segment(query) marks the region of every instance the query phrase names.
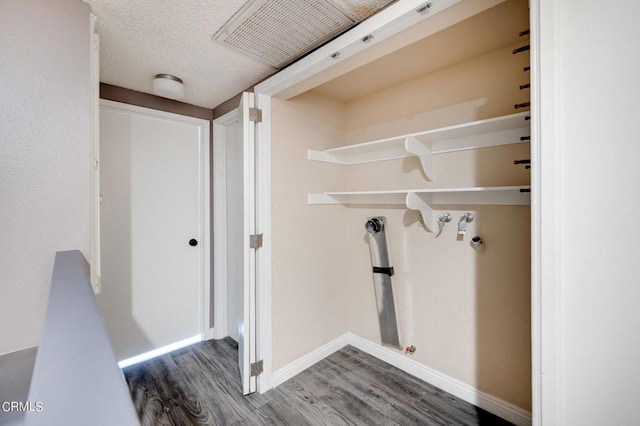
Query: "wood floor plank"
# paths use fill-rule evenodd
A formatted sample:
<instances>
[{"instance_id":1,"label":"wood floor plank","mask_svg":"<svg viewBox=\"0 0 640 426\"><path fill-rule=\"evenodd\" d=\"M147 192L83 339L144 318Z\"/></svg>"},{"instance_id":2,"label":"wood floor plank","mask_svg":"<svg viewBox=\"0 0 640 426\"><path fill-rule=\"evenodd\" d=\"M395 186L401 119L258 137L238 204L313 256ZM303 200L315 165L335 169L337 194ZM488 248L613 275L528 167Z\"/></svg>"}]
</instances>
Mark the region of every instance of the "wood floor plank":
<instances>
[{"instance_id":1,"label":"wood floor plank","mask_svg":"<svg viewBox=\"0 0 640 426\"><path fill-rule=\"evenodd\" d=\"M450 395L422 381L413 381L414 377L396 368L388 369L384 375L380 375L375 368L370 368L369 363L373 357L358 351L354 348L346 348L335 355L337 368L343 368L346 373L356 375L358 379L351 379L355 381L361 380L369 387L381 393L391 401L394 401L393 395L404 394L404 407L410 410L415 414L431 418L435 421L441 421L445 424L475 424L475 415L463 408L473 406ZM442 399L443 394L453 398Z\"/></svg>"},{"instance_id":2,"label":"wood floor plank","mask_svg":"<svg viewBox=\"0 0 640 426\"><path fill-rule=\"evenodd\" d=\"M398 421L406 420L401 417L411 414L408 410L400 406L405 404L393 404L395 402L395 396L388 394L370 385L369 380L363 380L363 377L358 376L348 369L328 359L327 362L332 364L330 368L325 368L322 373L328 379L325 379L327 384L325 394L330 395L339 390L350 394L357 395L371 405L371 409L380 413L380 415L387 416L389 412ZM324 379L312 370L299 375L300 376L310 375L313 382L322 382Z\"/></svg>"},{"instance_id":3,"label":"wood floor plank","mask_svg":"<svg viewBox=\"0 0 640 426\"><path fill-rule=\"evenodd\" d=\"M358 412L365 411L369 412L380 421L385 420L385 423L396 423L401 419L396 412L391 412L388 408L390 406L383 401L379 401L376 395L371 395L368 390L363 388L361 383L353 382L344 376L336 374L336 371L325 368L317 372L314 368L306 371L291 380L295 382L301 383L317 396L325 401L331 401L330 405L339 411L348 413L354 415L356 419L362 417ZM358 402L351 401L357 395Z\"/></svg>"},{"instance_id":4,"label":"wood floor plank","mask_svg":"<svg viewBox=\"0 0 640 426\"><path fill-rule=\"evenodd\" d=\"M280 386L278 390L283 396L287 403L295 410L302 414L307 421L307 424L315 424L319 425L328 424L361 424L348 421L349 417L343 415L316 395L304 388L298 380L292 379Z\"/></svg>"},{"instance_id":5,"label":"wood floor plank","mask_svg":"<svg viewBox=\"0 0 640 426\"><path fill-rule=\"evenodd\" d=\"M281 402L274 402L276 401L268 403L256 410L256 424L280 426L281 425L310 425L309 420L302 414L296 410L291 410L288 404Z\"/></svg>"},{"instance_id":6,"label":"wood floor plank","mask_svg":"<svg viewBox=\"0 0 640 426\"><path fill-rule=\"evenodd\" d=\"M194 425L331 425L470 425L509 425L509 423L355 348L348 346L326 358L264 395L256 393L243 397L237 360L238 350L236 342L229 338L202 342L125 369L124 373L142 426L169 425L185 426Z\"/></svg>"}]
</instances>

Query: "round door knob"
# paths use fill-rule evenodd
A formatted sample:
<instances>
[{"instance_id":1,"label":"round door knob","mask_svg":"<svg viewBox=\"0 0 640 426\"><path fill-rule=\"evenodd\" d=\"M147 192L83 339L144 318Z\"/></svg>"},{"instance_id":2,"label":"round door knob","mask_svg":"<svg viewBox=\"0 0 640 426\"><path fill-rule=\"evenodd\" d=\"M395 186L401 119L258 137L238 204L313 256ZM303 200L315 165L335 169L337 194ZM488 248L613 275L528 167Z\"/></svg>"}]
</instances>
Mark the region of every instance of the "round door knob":
<instances>
[{"instance_id":1,"label":"round door knob","mask_svg":"<svg viewBox=\"0 0 640 426\"><path fill-rule=\"evenodd\" d=\"M197 246L198 242L196 239L192 239L190 240L189 241L189 245L193 247Z\"/></svg>"}]
</instances>

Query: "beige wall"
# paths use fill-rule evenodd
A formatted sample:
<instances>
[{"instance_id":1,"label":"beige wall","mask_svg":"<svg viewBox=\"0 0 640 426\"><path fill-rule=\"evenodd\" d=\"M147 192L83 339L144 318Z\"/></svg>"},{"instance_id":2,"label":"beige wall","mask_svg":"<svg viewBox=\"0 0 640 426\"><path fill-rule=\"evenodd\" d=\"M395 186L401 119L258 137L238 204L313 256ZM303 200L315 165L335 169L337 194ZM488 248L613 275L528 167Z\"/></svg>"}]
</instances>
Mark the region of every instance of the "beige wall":
<instances>
[{"instance_id":1,"label":"beige wall","mask_svg":"<svg viewBox=\"0 0 640 426\"><path fill-rule=\"evenodd\" d=\"M531 410L530 327L530 215L529 206L439 206L435 213L450 212L454 218L439 237L425 231L416 212L404 209L376 206L350 207L347 211L350 307L349 330L376 343L380 339L373 291L371 284L370 262L363 224L368 216L383 215L387 217L387 231L395 272L394 281L401 343L418 347L413 359L523 408ZM353 101L346 104L346 134L349 141L360 142L366 137L373 139L512 113L514 105L529 94L521 92L523 58L511 53L512 48L506 48ZM523 167L513 165L513 159L529 158L529 143L439 155L434 158L434 182L426 182L417 158L347 166L345 190L518 185L529 184L530 174ZM476 215L463 242L456 239L457 221L467 210ZM482 250L473 250L468 241L477 233L487 244Z\"/></svg>"},{"instance_id":2,"label":"beige wall","mask_svg":"<svg viewBox=\"0 0 640 426\"><path fill-rule=\"evenodd\" d=\"M76 0L2 0L0 4L0 66L2 77L0 88L0 332L0 354L36 345L40 339L54 259L55 251L79 249L89 259L90 215L90 168L89 164L90 130L90 50L89 5Z\"/></svg>"},{"instance_id":3,"label":"beige wall","mask_svg":"<svg viewBox=\"0 0 640 426\"><path fill-rule=\"evenodd\" d=\"M528 208L517 206L470 206L466 208L451 206L436 212L448 211L454 219L437 239L422 228L417 213L398 208L351 208L348 213L349 281L350 331L373 342L380 342L376 307L371 282L369 251L362 228L367 216L382 215L387 218L387 235L395 274L393 278L401 341L403 345L414 345L418 348L413 359L491 394L530 410L530 368L529 225L530 217ZM464 241L456 241L456 221L467 210L475 215ZM487 246L478 251L469 246L469 238L480 234Z\"/></svg>"},{"instance_id":4,"label":"beige wall","mask_svg":"<svg viewBox=\"0 0 640 426\"><path fill-rule=\"evenodd\" d=\"M343 139L344 112L341 104L314 94L306 94L288 102L273 98L272 145L272 173L273 333L273 368L276 370L348 331L346 296L347 245L345 233L345 206L311 206L307 204L307 193L343 186L345 169L339 166L308 162L307 149L326 149L340 144Z\"/></svg>"},{"instance_id":5,"label":"beige wall","mask_svg":"<svg viewBox=\"0 0 640 426\"><path fill-rule=\"evenodd\" d=\"M521 70L530 63L527 55L513 55L512 50L522 44L516 44L425 75L407 82L355 99L347 104L346 115L347 143L356 143L377 138L389 137L412 132L514 113L513 104L529 100L529 91L519 89L519 85L529 81L529 73Z\"/></svg>"},{"instance_id":6,"label":"beige wall","mask_svg":"<svg viewBox=\"0 0 640 426\"><path fill-rule=\"evenodd\" d=\"M368 216L383 215L388 219L389 242L396 272L394 279L402 344L417 345L416 360L524 408L530 409L530 263L529 208L520 206L450 206L443 210L452 213L455 223L466 210L476 215L463 242L456 239L456 224L451 222L437 239L422 227L417 213L400 207L362 206L306 206L306 193L336 190L355 190L529 184L529 172L512 164L514 159L529 158L528 143L447 154L436 157L434 182L426 182L416 159L396 160L345 167L306 161L306 148L321 149L340 143L341 117L346 121L346 137L357 143L367 138L379 138L510 113L524 95L517 88L521 81L522 58L511 55L510 47L342 105L310 93L285 102L274 98L274 184L274 368L278 368L347 330L378 343L379 333L370 269L369 251L363 225ZM473 250L467 241L477 233L487 242L483 250ZM331 271L317 254L324 252L336 257ZM320 229L319 223L335 223L334 229ZM346 314L348 323L338 323Z\"/></svg>"},{"instance_id":7,"label":"beige wall","mask_svg":"<svg viewBox=\"0 0 640 426\"><path fill-rule=\"evenodd\" d=\"M447 211L455 218L438 238L424 229L417 213L400 206L307 206L306 194L330 191L475 186L527 185L531 175L521 166L514 166L512 160L530 158L528 143L438 155L434 161L435 181L426 182L417 159L413 158L347 166L305 161L307 148L320 149L338 144L343 125L345 145L513 113L513 104L528 100L528 93L517 88L530 77L521 68L529 63L526 55L511 55L511 46L339 105L313 92L285 101L274 99L273 117L274 219L274 370L314 349L342 331L350 331L374 342L380 341L368 245L363 225L368 216L386 215L390 251L396 274L393 279L402 345L416 345L415 360L523 408L531 410L530 281L530 210L528 206L440 206L435 214ZM468 211L476 215L463 242L456 239L458 217ZM478 233L487 245L478 251L469 245L470 238ZM337 260L327 272L327 264L314 254L328 252ZM323 230L316 219L334 222L335 228ZM337 283L323 279L330 272ZM324 140L334 132L336 140ZM334 315L327 323L327 310Z\"/></svg>"}]
</instances>

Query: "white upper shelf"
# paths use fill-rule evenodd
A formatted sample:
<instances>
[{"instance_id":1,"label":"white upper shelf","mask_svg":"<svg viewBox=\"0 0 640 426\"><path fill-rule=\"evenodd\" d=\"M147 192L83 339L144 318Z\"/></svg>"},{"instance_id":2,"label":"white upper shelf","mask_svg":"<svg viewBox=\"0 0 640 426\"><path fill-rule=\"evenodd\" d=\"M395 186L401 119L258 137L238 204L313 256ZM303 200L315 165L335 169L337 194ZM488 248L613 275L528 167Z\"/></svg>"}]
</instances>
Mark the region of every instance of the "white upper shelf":
<instances>
[{"instance_id":1,"label":"white upper shelf","mask_svg":"<svg viewBox=\"0 0 640 426\"><path fill-rule=\"evenodd\" d=\"M348 165L416 156L420 158L427 179L431 181L433 177L431 156L436 154L509 144L522 143L521 138L530 136L530 125L526 118L530 113L524 112L509 115L451 126L442 128L359 144L330 149L322 151L308 150L308 159L313 160Z\"/></svg>"},{"instance_id":2,"label":"white upper shelf","mask_svg":"<svg viewBox=\"0 0 640 426\"><path fill-rule=\"evenodd\" d=\"M497 187L441 188L437 189L415 189L384 191L329 192L320 194L309 194L309 204L383 204L404 205L410 209L420 211L425 225L428 231L433 232L435 220L433 206L440 205L530 205L530 186L503 186Z\"/></svg>"}]
</instances>

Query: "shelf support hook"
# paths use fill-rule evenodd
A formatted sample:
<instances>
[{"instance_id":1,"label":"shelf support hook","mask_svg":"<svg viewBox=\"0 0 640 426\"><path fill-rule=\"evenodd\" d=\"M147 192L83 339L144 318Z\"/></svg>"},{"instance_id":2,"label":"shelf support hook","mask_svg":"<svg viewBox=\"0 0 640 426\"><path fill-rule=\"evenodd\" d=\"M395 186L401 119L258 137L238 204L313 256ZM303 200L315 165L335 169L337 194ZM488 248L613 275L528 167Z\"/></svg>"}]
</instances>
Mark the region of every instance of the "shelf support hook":
<instances>
[{"instance_id":1,"label":"shelf support hook","mask_svg":"<svg viewBox=\"0 0 640 426\"><path fill-rule=\"evenodd\" d=\"M425 176L428 181L433 181L433 162L432 160L433 156L431 147L422 142L414 137L410 136L405 139L405 150L409 153L418 157L420 160Z\"/></svg>"},{"instance_id":2,"label":"shelf support hook","mask_svg":"<svg viewBox=\"0 0 640 426\"><path fill-rule=\"evenodd\" d=\"M434 232L434 214L431 206L432 200L431 194L407 192L405 203L408 209L417 210L421 213L422 220L428 232Z\"/></svg>"}]
</instances>

